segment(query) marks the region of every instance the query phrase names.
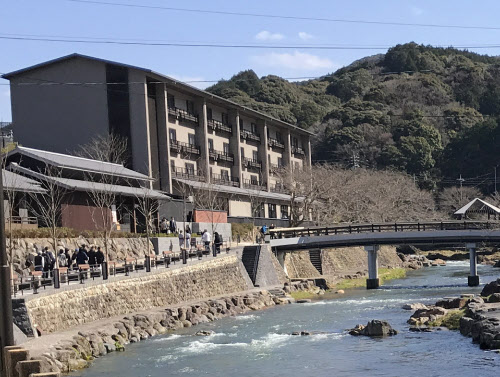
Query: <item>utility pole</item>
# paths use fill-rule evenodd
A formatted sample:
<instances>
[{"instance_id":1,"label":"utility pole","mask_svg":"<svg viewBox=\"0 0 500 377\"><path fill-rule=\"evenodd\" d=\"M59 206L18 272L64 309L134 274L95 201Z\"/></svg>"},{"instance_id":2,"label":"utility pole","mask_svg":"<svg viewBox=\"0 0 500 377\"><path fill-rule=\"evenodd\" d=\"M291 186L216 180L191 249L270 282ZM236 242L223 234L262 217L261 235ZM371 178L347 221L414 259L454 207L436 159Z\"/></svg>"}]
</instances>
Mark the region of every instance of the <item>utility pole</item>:
<instances>
[{"instance_id":1,"label":"utility pole","mask_svg":"<svg viewBox=\"0 0 500 377\"><path fill-rule=\"evenodd\" d=\"M11 269L8 262L6 246L5 233L4 199L3 197L3 172L0 176L0 375L5 376L5 365L3 365L4 357L4 347L14 345L13 324L11 289Z\"/></svg>"},{"instance_id":2,"label":"utility pole","mask_svg":"<svg viewBox=\"0 0 500 377\"><path fill-rule=\"evenodd\" d=\"M460 204L462 204L463 200L463 192L462 187L463 189L463 182L466 180L462 178L461 173L459 179L457 179L460 183Z\"/></svg>"}]
</instances>

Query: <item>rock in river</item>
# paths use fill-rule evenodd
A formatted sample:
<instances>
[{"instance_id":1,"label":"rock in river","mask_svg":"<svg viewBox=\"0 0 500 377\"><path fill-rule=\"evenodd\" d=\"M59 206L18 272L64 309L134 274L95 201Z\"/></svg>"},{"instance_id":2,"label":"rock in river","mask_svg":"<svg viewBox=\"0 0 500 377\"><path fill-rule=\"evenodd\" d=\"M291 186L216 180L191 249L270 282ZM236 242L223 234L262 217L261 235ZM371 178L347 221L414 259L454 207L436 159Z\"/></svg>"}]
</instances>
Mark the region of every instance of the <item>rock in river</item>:
<instances>
[{"instance_id":1,"label":"rock in river","mask_svg":"<svg viewBox=\"0 0 500 377\"><path fill-rule=\"evenodd\" d=\"M398 330L393 329L390 324L386 321L380 320L371 320L366 326L358 324L354 328L349 330L349 334L357 336L361 335L365 336L376 337L382 337L396 335Z\"/></svg>"}]
</instances>

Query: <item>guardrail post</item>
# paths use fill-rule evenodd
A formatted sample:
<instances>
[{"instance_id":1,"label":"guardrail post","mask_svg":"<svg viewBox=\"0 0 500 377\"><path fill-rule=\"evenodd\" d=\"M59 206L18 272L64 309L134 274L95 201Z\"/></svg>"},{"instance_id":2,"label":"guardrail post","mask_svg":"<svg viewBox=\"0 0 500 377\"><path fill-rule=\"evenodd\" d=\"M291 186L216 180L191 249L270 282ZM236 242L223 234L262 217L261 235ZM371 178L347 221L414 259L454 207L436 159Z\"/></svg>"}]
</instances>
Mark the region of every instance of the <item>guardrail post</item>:
<instances>
[{"instance_id":1,"label":"guardrail post","mask_svg":"<svg viewBox=\"0 0 500 377\"><path fill-rule=\"evenodd\" d=\"M440 230L444 230L444 226L442 221L440 224Z\"/></svg>"},{"instance_id":2,"label":"guardrail post","mask_svg":"<svg viewBox=\"0 0 500 377\"><path fill-rule=\"evenodd\" d=\"M395 223L394 225L395 229L395 233L396 232L398 231L397 227L397 223Z\"/></svg>"},{"instance_id":3,"label":"guardrail post","mask_svg":"<svg viewBox=\"0 0 500 377\"><path fill-rule=\"evenodd\" d=\"M417 228L419 232L420 230L420 223L417 223Z\"/></svg>"}]
</instances>

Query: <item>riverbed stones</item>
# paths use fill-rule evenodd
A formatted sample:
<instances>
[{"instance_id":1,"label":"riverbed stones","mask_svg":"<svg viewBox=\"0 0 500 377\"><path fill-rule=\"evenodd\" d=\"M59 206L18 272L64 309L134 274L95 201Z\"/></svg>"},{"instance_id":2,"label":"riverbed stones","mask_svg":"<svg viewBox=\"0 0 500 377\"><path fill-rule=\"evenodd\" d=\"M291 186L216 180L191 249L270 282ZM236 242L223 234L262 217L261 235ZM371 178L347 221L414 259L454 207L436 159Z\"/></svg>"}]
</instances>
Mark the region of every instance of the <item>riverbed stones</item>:
<instances>
[{"instance_id":1,"label":"riverbed stones","mask_svg":"<svg viewBox=\"0 0 500 377\"><path fill-rule=\"evenodd\" d=\"M481 292L481 296L485 297L489 296L494 293L500 293L500 278L496 280L486 284Z\"/></svg>"},{"instance_id":2,"label":"riverbed stones","mask_svg":"<svg viewBox=\"0 0 500 377\"><path fill-rule=\"evenodd\" d=\"M448 297L441 300L437 301L435 305L446 309L457 309L461 308L465 306L469 300L470 299L458 297Z\"/></svg>"},{"instance_id":3,"label":"riverbed stones","mask_svg":"<svg viewBox=\"0 0 500 377\"><path fill-rule=\"evenodd\" d=\"M195 336L210 336L215 335L215 332L210 330L201 330L197 332L196 331Z\"/></svg>"},{"instance_id":4,"label":"riverbed stones","mask_svg":"<svg viewBox=\"0 0 500 377\"><path fill-rule=\"evenodd\" d=\"M349 334L356 336L383 337L397 335L397 330L393 329L390 324L386 321L382 320L371 320L366 326L359 324L354 327L354 328L349 330Z\"/></svg>"},{"instance_id":5,"label":"riverbed stones","mask_svg":"<svg viewBox=\"0 0 500 377\"><path fill-rule=\"evenodd\" d=\"M295 303L311 303L311 299L299 299L295 301L297 302Z\"/></svg>"}]
</instances>

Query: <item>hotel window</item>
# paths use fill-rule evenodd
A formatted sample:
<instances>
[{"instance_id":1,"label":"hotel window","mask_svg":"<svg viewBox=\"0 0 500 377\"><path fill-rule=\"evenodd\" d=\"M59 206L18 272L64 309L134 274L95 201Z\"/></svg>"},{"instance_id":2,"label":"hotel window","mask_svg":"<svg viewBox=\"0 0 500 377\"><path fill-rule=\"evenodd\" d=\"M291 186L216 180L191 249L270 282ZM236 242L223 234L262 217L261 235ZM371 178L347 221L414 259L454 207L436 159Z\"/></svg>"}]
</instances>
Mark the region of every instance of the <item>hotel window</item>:
<instances>
[{"instance_id":1,"label":"hotel window","mask_svg":"<svg viewBox=\"0 0 500 377\"><path fill-rule=\"evenodd\" d=\"M221 170L221 178L224 180L229 181L229 171L227 170Z\"/></svg>"},{"instance_id":2,"label":"hotel window","mask_svg":"<svg viewBox=\"0 0 500 377\"><path fill-rule=\"evenodd\" d=\"M169 128L169 134L170 140L171 142L175 142L177 140L176 137L176 130L171 128L170 130Z\"/></svg>"},{"instance_id":3,"label":"hotel window","mask_svg":"<svg viewBox=\"0 0 500 377\"><path fill-rule=\"evenodd\" d=\"M244 129L244 122L242 118L239 118L239 121L240 131Z\"/></svg>"},{"instance_id":4,"label":"hotel window","mask_svg":"<svg viewBox=\"0 0 500 377\"><path fill-rule=\"evenodd\" d=\"M193 114L194 114L194 102L190 100L186 100L186 109L188 113Z\"/></svg>"},{"instance_id":5,"label":"hotel window","mask_svg":"<svg viewBox=\"0 0 500 377\"><path fill-rule=\"evenodd\" d=\"M190 163L185 163L186 174L187 173L189 175L194 175L195 173L195 171L194 164Z\"/></svg>"},{"instance_id":6,"label":"hotel window","mask_svg":"<svg viewBox=\"0 0 500 377\"><path fill-rule=\"evenodd\" d=\"M224 155L229 155L229 144L227 143L223 143L223 151Z\"/></svg>"},{"instance_id":7,"label":"hotel window","mask_svg":"<svg viewBox=\"0 0 500 377\"><path fill-rule=\"evenodd\" d=\"M174 95L170 94L167 94L167 104L169 108L175 108L175 99Z\"/></svg>"},{"instance_id":8,"label":"hotel window","mask_svg":"<svg viewBox=\"0 0 500 377\"><path fill-rule=\"evenodd\" d=\"M258 159L258 152L254 150L252 152L252 159L255 161L259 160Z\"/></svg>"},{"instance_id":9,"label":"hotel window","mask_svg":"<svg viewBox=\"0 0 500 377\"><path fill-rule=\"evenodd\" d=\"M214 143L213 139L208 139L208 145L209 151L213 151L214 149Z\"/></svg>"},{"instance_id":10,"label":"hotel window","mask_svg":"<svg viewBox=\"0 0 500 377\"><path fill-rule=\"evenodd\" d=\"M252 216L257 217L265 217L264 210L264 204L262 203L253 203L251 204L252 210Z\"/></svg>"},{"instance_id":11,"label":"hotel window","mask_svg":"<svg viewBox=\"0 0 500 377\"><path fill-rule=\"evenodd\" d=\"M283 159L282 157L278 157L277 159L277 163L278 167L283 167Z\"/></svg>"},{"instance_id":12,"label":"hotel window","mask_svg":"<svg viewBox=\"0 0 500 377\"><path fill-rule=\"evenodd\" d=\"M276 208L276 204L270 203L268 205L268 217L271 218L275 218L277 217Z\"/></svg>"},{"instance_id":13,"label":"hotel window","mask_svg":"<svg viewBox=\"0 0 500 377\"><path fill-rule=\"evenodd\" d=\"M170 165L172 174L173 173L177 172L176 171L175 161L174 160L170 160Z\"/></svg>"},{"instance_id":14,"label":"hotel window","mask_svg":"<svg viewBox=\"0 0 500 377\"><path fill-rule=\"evenodd\" d=\"M207 108L207 118L208 120L212 120L213 118L212 108Z\"/></svg>"},{"instance_id":15,"label":"hotel window","mask_svg":"<svg viewBox=\"0 0 500 377\"><path fill-rule=\"evenodd\" d=\"M228 114L226 113L221 113L221 119L223 124L228 125L229 123L228 118Z\"/></svg>"},{"instance_id":16,"label":"hotel window","mask_svg":"<svg viewBox=\"0 0 500 377\"><path fill-rule=\"evenodd\" d=\"M298 147L298 139L295 137L293 137L292 142L292 146L297 147Z\"/></svg>"},{"instance_id":17,"label":"hotel window","mask_svg":"<svg viewBox=\"0 0 500 377\"><path fill-rule=\"evenodd\" d=\"M196 142L195 144L195 135L193 134L188 134L188 142L190 146L195 146Z\"/></svg>"},{"instance_id":18,"label":"hotel window","mask_svg":"<svg viewBox=\"0 0 500 377\"><path fill-rule=\"evenodd\" d=\"M288 205L281 205L281 218L284 219L288 219L289 217Z\"/></svg>"},{"instance_id":19,"label":"hotel window","mask_svg":"<svg viewBox=\"0 0 500 377\"><path fill-rule=\"evenodd\" d=\"M257 185L259 184L258 180L258 176L254 175L251 175L250 179L250 183L253 185Z\"/></svg>"},{"instance_id":20,"label":"hotel window","mask_svg":"<svg viewBox=\"0 0 500 377\"><path fill-rule=\"evenodd\" d=\"M276 134L276 140L279 140L277 141L282 142L282 137L281 133L277 131Z\"/></svg>"},{"instance_id":21,"label":"hotel window","mask_svg":"<svg viewBox=\"0 0 500 377\"><path fill-rule=\"evenodd\" d=\"M257 127L255 123L251 123L251 131L253 134L257 134Z\"/></svg>"},{"instance_id":22,"label":"hotel window","mask_svg":"<svg viewBox=\"0 0 500 377\"><path fill-rule=\"evenodd\" d=\"M241 158L245 158L244 148L242 147L240 148L241 154Z\"/></svg>"}]
</instances>

